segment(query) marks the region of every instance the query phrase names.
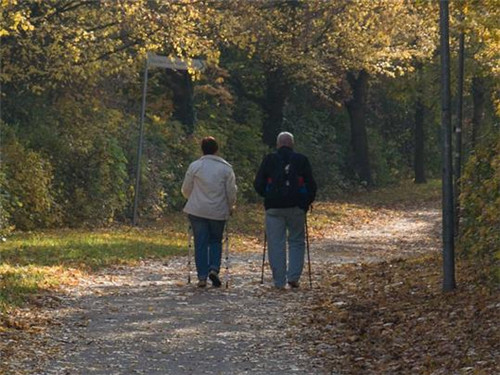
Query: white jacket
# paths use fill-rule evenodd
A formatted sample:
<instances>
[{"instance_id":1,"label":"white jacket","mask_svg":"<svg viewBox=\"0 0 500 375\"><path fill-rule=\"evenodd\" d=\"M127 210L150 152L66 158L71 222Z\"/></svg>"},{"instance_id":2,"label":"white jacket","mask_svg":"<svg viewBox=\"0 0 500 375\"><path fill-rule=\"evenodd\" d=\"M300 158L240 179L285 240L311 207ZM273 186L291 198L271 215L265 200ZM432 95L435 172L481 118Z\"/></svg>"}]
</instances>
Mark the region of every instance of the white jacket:
<instances>
[{"instance_id":1,"label":"white jacket","mask_svg":"<svg viewBox=\"0 0 500 375\"><path fill-rule=\"evenodd\" d=\"M235 204L237 188L235 180L235 175L231 165L222 158L215 155L204 155L199 159L190 164L184 179L181 190L184 197L188 199L183 211L192 215L204 218L216 220L228 220L231 208Z\"/></svg>"}]
</instances>

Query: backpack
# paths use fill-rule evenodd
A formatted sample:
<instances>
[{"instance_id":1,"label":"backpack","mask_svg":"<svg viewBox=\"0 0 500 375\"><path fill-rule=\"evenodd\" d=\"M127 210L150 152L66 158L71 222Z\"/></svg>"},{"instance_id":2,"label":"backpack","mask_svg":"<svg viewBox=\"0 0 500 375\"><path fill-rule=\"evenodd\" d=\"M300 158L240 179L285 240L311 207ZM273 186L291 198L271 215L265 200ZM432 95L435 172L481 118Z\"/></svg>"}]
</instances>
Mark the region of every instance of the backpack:
<instances>
[{"instance_id":1,"label":"backpack","mask_svg":"<svg viewBox=\"0 0 500 375\"><path fill-rule=\"evenodd\" d=\"M273 154L274 156L274 168L271 176L267 178L266 185L266 199L267 199L276 203L282 203L284 207L288 207L296 205L302 206L302 201L306 198L307 192L303 177L299 175L296 163L294 163L294 153L291 154L288 160L286 160L277 152Z\"/></svg>"}]
</instances>

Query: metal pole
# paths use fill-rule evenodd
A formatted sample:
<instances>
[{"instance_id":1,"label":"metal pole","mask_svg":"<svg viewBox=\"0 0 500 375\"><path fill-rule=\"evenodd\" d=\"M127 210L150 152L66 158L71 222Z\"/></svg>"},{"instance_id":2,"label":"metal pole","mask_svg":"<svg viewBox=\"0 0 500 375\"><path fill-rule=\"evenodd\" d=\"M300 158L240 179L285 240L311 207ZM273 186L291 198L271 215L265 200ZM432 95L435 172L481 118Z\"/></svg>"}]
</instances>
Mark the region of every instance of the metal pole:
<instances>
[{"instance_id":1,"label":"metal pole","mask_svg":"<svg viewBox=\"0 0 500 375\"><path fill-rule=\"evenodd\" d=\"M448 0L440 0L440 29L441 79L441 97L442 101L441 106L441 121L443 137L443 164L442 187L442 209L443 231L443 291L452 291L456 286L455 280L454 247L454 210L453 187L452 158L451 114L450 73L449 32L449 5Z\"/></svg>"},{"instance_id":2,"label":"metal pole","mask_svg":"<svg viewBox=\"0 0 500 375\"><path fill-rule=\"evenodd\" d=\"M191 282L191 267L192 251L193 237L192 228L190 224L188 227L188 263L187 261L188 267L188 284L192 283Z\"/></svg>"},{"instance_id":3,"label":"metal pole","mask_svg":"<svg viewBox=\"0 0 500 375\"><path fill-rule=\"evenodd\" d=\"M312 282L311 263L310 255L309 236L307 218L307 211L305 214L305 225L306 239L307 251L308 263L308 267L309 281L310 287L312 290Z\"/></svg>"},{"instance_id":4,"label":"metal pole","mask_svg":"<svg viewBox=\"0 0 500 375\"><path fill-rule=\"evenodd\" d=\"M225 277L225 288L227 289L229 285L230 276L229 271L229 242L228 225L228 221L226 221L225 234L225 266L226 270Z\"/></svg>"},{"instance_id":5,"label":"metal pole","mask_svg":"<svg viewBox=\"0 0 500 375\"><path fill-rule=\"evenodd\" d=\"M140 185L141 167L142 149L143 145L144 129L144 123L146 104L146 98L148 78L148 60L146 57L146 64L144 72L144 81L142 99L141 117L140 122L140 127L138 147L137 155L136 174L134 197L133 218L132 222L133 226L137 225L137 215Z\"/></svg>"},{"instance_id":6,"label":"metal pole","mask_svg":"<svg viewBox=\"0 0 500 375\"><path fill-rule=\"evenodd\" d=\"M464 76L464 56L465 52L464 41L464 32L462 28L459 38L459 60L458 83L457 93L458 97L457 108L457 124L455 130L455 145L456 149L455 158L455 210L456 208L455 217L455 235L458 235L459 231L460 211L460 204L459 200L461 172L462 152L462 138L463 116L463 98ZM463 22L463 14L461 14L461 19Z\"/></svg>"},{"instance_id":7,"label":"metal pole","mask_svg":"<svg viewBox=\"0 0 500 375\"><path fill-rule=\"evenodd\" d=\"M266 251L267 237L266 228L264 228L264 243L262 260L261 275L261 282L259 283L263 284L264 282L264 270Z\"/></svg>"}]
</instances>

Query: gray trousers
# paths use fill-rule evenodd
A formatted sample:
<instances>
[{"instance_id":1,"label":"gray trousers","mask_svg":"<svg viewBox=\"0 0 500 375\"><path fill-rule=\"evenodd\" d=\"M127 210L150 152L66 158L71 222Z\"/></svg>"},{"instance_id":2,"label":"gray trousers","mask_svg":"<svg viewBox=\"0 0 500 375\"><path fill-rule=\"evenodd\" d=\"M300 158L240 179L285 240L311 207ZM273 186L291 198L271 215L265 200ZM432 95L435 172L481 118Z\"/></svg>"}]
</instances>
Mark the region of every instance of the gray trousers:
<instances>
[{"instance_id":1,"label":"gray trousers","mask_svg":"<svg viewBox=\"0 0 500 375\"><path fill-rule=\"evenodd\" d=\"M266 232L268 244L268 256L270 265L272 270L273 280L276 287L284 287L287 281L299 281L304 266L305 244L305 211L297 207L291 208L273 208L266 210ZM288 268L287 263L287 242L288 244Z\"/></svg>"}]
</instances>

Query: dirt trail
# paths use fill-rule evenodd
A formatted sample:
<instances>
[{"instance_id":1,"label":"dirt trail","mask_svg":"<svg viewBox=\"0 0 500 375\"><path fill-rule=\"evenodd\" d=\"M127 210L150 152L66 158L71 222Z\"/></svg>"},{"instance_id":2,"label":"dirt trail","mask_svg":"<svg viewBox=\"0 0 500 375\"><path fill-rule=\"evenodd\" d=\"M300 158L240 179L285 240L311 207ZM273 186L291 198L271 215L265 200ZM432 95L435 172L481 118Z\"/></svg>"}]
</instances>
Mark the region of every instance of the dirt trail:
<instances>
[{"instance_id":1,"label":"dirt trail","mask_svg":"<svg viewBox=\"0 0 500 375\"><path fill-rule=\"evenodd\" d=\"M306 267L302 280L302 287L298 290L275 291L271 286L270 272L267 267L264 287L260 285L260 265L263 248L257 248L253 251L231 255L231 280L229 289L215 288L200 289L186 283L187 272L184 258L172 258L166 264L148 261L134 268L111 268L82 281L79 286L68 290L59 307L51 312L53 321L59 323L44 334L45 348L25 348L32 351L32 362L11 367L12 373L49 374L243 374L265 375L292 374L323 374L321 360L308 355L308 346L301 338L301 320L314 294L308 287ZM311 252L314 288L320 288L320 275L336 263L378 261L394 257L403 257L436 250L438 245L439 212L434 208L421 208L402 212L357 228L348 228L319 240L311 240ZM51 353L50 359L46 359L48 349Z\"/></svg>"}]
</instances>

